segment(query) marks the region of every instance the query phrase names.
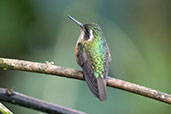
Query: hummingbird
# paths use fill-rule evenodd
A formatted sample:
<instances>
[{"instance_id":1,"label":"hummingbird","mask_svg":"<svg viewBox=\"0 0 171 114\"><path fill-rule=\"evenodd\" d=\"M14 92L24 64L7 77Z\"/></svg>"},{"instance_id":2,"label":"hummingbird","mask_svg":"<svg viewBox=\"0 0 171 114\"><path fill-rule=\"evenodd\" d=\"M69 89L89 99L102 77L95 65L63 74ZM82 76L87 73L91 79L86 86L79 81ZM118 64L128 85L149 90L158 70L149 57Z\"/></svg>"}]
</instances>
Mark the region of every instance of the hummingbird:
<instances>
[{"instance_id":1,"label":"hummingbird","mask_svg":"<svg viewBox=\"0 0 171 114\"><path fill-rule=\"evenodd\" d=\"M83 24L75 19L69 15L67 16L81 27L80 34L76 44L75 51L76 60L79 66L81 66L83 70L83 75L89 88L94 95L101 101L107 100L106 99L107 95L106 94L106 83L108 75L109 64L111 60L111 57L109 49L107 42L99 25L94 23L88 24Z\"/></svg>"}]
</instances>

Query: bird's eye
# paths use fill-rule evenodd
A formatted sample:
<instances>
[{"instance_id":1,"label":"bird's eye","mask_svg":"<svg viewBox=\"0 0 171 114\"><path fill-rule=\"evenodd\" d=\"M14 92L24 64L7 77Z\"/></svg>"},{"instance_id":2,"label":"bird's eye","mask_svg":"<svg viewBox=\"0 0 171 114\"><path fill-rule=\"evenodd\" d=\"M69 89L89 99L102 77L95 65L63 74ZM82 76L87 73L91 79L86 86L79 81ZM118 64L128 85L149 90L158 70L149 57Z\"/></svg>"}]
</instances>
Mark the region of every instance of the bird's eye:
<instances>
[{"instance_id":1,"label":"bird's eye","mask_svg":"<svg viewBox=\"0 0 171 114\"><path fill-rule=\"evenodd\" d=\"M90 32L90 30L86 28L85 30L88 35Z\"/></svg>"},{"instance_id":2,"label":"bird's eye","mask_svg":"<svg viewBox=\"0 0 171 114\"><path fill-rule=\"evenodd\" d=\"M85 33L84 38L85 40L89 40L90 36L90 30L86 28L85 29Z\"/></svg>"}]
</instances>

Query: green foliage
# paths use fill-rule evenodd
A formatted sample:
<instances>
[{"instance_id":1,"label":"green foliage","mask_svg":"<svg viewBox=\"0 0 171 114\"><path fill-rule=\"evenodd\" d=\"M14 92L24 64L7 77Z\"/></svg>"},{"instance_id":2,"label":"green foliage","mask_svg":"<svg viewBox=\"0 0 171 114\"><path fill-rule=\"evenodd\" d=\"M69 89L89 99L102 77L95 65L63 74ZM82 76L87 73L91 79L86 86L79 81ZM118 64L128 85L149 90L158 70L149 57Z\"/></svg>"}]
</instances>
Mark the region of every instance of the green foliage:
<instances>
[{"instance_id":1,"label":"green foliage","mask_svg":"<svg viewBox=\"0 0 171 114\"><path fill-rule=\"evenodd\" d=\"M3 114L13 114L10 110L5 107L1 102L0 104L0 114L2 113Z\"/></svg>"}]
</instances>

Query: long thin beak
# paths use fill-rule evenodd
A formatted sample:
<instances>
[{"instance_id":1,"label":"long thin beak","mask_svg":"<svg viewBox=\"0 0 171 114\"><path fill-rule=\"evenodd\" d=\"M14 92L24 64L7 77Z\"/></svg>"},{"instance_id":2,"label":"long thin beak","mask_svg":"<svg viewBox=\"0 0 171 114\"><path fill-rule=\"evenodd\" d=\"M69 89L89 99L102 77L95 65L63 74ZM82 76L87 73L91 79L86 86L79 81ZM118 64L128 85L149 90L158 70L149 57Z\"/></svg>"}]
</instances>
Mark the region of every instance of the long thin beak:
<instances>
[{"instance_id":1,"label":"long thin beak","mask_svg":"<svg viewBox=\"0 0 171 114\"><path fill-rule=\"evenodd\" d=\"M73 16L68 15L68 17L76 23L82 28L83 28L83 24L72 17Z\"/></svg>"}]
</instances>

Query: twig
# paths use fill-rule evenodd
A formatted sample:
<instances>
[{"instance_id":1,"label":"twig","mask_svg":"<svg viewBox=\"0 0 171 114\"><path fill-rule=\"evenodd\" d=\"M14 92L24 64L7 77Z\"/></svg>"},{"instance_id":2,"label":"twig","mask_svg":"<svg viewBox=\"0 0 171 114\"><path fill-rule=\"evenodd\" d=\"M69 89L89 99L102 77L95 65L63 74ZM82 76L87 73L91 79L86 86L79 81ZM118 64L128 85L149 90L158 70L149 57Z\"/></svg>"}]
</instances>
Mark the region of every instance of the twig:
<instances>
[{"instance_id":1,"label":"twig","mask_svg":"<svg viewBox=\"0 0 171 114\"><path fill-rule=\"evenodd\" d=\"M53 65L49 63L41 63L25 61L13 59L0 58L0 67L1 67L6 70L7 69L17 70L33 72L43 73L47 74L56 75L68 78L72 78L82 80L84 80L82 72L80 71L68 68L65 68L58 66ZM171 104L171 95L165 93L149 88L132 83L125 81L109 77L107 84L108 86L120 89L137 94L157 100L163 102L170 104Z\"/></svg>"},{"instance_id":2,"label":"twig","mask_svg":"<svg viewBox=\"0 0 171 114\"><path fill-rule=\"evenodd\" d=\"M14 114L12 112L1 103L0 104L0 114L2 113L3 114Z\"/></svg>"},{"instance_id":3,"label":"twig","mask_svg":"<svg viewBox=\"0 0 171 114\"><path fill-rule=\"evenodd\" d=\"M86 113L75 110L64 107L57 105L53 104L37 99L25 95L11 90L10 89L0 88L0 101L3 101L22 106L34 109L40 111L52 114L84 114Z\"/></svg>"}]
</instances>

